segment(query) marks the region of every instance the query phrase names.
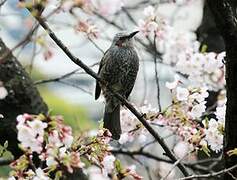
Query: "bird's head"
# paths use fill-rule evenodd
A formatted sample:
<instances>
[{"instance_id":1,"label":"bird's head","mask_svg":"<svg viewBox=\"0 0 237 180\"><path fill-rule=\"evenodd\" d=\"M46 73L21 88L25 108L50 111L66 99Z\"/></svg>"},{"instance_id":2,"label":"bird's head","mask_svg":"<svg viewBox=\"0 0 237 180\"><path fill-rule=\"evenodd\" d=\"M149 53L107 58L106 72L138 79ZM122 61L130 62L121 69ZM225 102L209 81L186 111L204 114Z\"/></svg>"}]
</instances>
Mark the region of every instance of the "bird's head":
<instances>
[{"instance_id":1,"label":"bird's head","mask_svg":"<svg viewBox=\"0 0 237 180\"><path fill-rule=\"evenodd\" d=\"M116 34L113 40L112 46L113 44L113 46L124 47L133 47L133 37L140 31L135 31L131 33L125 32L121 32Z\"/></svg>"}]
</instances>

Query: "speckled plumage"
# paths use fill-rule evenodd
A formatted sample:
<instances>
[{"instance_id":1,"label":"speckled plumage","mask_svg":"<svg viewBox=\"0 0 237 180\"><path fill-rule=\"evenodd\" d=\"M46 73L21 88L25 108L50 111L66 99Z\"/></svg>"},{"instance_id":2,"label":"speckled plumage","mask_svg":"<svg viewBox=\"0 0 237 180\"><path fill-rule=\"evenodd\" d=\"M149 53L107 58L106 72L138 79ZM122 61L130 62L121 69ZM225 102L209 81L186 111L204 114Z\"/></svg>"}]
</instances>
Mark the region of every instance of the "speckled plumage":
<instances>
[{"instance_id":1,"label":"speckled plumage","mask_svg":"<svg viewBox=\"0 0 237 180\"><path fill-rule=\"evenodd\" d=\"M106 52L101 60L98 74L100 78L113 88L115 92L117 92L126 98L130 95L134 85L139 67L139 59L135 49L133 45L133 41L132 37L130 37L128 33L120 33L115 36L111 46ZM99 97L101 88L106 101L104 117L104 127L110 130L112 134L114 139L119 139L121 133L120 120L120 101L116 98L111 93L106 86L97 83L96 88L95 98L97 99ZM134 32L132 36L136 34Z\"/></svg>"}]
</instances>

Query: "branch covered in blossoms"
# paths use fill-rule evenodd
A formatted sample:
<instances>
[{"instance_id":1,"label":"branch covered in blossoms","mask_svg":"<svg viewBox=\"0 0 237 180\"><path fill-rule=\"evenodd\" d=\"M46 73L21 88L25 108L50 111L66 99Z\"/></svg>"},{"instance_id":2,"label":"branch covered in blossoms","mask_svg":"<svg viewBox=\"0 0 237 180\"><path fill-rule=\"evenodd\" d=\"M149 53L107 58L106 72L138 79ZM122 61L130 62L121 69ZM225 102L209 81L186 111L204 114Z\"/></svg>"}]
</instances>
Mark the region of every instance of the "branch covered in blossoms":
<instances>
[{"instance_id":1,"label":"branch covered in blossoms","mask_svg":"<svg viewBox=\"0 0 237 180\"><path fill-rule=\"evenodd\" d=\"M77 140L74 140L71 128L63 123L63 120L61 116L54 116L34 115L24 114L17 117L17 125L19 145L24 153L20 158L10 164L12 169L11 174L11 178L34 179L40 178L41 179L58 179L66 176L79 170L87 173L87 168L85 163L99 167L101 171L101 175L105 177L109 176L123 178L131 175L134 179L140 180L141 178L135 171L129 167L125 168L121 165L120 161L113 156L110 152L111 147L107 144L111 139L111 133L107 130L100 130L96 136L86 136L82 134Z\"/></svg>"}]
</instances>

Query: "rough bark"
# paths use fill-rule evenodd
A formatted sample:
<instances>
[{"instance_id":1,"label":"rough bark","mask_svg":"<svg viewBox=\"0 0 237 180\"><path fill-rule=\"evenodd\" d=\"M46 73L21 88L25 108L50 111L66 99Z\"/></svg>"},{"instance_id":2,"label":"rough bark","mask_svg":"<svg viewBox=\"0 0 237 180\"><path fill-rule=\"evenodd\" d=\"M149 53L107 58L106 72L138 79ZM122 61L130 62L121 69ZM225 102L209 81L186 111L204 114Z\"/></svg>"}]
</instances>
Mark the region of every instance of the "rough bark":
<instances>
[{"instance_id":1,"label":"rough bark","mask_svg":"<svg viewBox=\"0 0 237 180\"><path fill-rule=\"evenodd\" d=\"M0 99L0 112L4 117L0 122L0 144L3 144L7 139L8 143L8 148L16 158L22 154L21 150L18 148L18 144L16 130L16 116L23 113L29 113L33 114L46 113L48 109L47 106L42 99L38 91L34 85L32 80L22 66L13 55L12 53L9 53L7 57L2 60L0 64L0 81L2 81L4 86L8 92L8 96L4 99ZM0 38L0 57L10 51L9 50Z\"/></svg>"},{"instance_id":2,"label":"rough bark","mask_svg":"<svg viewBox=\"0 0 237 180\"><path fill-rule=\"evenodd\" d=\"M212 14L210 9L208 6L207 2L205 2L203 15L202 22L198 28L196 32L197 36L199 42L201 42L201 48L203 44L204 45L207 45L207 52L214 52L218 53L224 51L225 49L224 41L222 37L220 32L216 26L215 20L213 14Z\"/></svg>"},{"instance_id":3,"label":"rough bark","mask_svg":"<svg viewBox=\"0 0 237 180\"><path fill-rule=\"evenodd\" d=\"M224 150L224 154L223 152L225 163L225 168L228 168L236 164L237 164L237 156L228 157L227 151L237 148L237 129L236 131L237 125L237 32L236 9L236 2L231 0L207 0L208 4L215 18L216 24L223 38L225 43L226 55L226 80L227 100L227 104L225 126ZM228 180L233 178L227 173L224 178ZM237 178L237 170L230 172Z\"/></svg>"}]
</instances>

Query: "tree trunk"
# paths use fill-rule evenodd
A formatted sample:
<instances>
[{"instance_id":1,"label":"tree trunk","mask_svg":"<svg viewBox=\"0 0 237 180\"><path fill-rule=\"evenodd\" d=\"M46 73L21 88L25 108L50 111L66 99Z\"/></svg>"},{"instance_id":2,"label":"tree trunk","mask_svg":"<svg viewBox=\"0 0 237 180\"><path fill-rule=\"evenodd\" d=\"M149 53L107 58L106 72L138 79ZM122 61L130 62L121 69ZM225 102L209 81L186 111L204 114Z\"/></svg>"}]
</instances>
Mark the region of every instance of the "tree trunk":
<instances>
[{"instance_id":1,"label":"tree trunk","mask_svg":"<svg viewBox=\"0 0 237 180\"><path fill-rule=\"evenodd\" d=\"M226 82L227 100L227 104L225 125L224 152L225 168L228 168L236 164L237 164L237 156L233 156L229 157L227 154L227 151L237 148L237 129L236 131L237 125L237 33L236 8L236 2L232 0L207 0L208 4L215 18L215 22L223 38L225 43L226 55ZM224 178L224 179L228 180L233 178L232 177L227 173ZM237 170L233 170L231 173L237 178Z\"/></svg>"},{"instance_id":2,"label":"tree trunk","mask_svg":"<svg viewBox=\"0 0 237 180\"><path fill-rule=\"evenodd\" d=\"M33 113L31 114L47 113L47 106L42 99L38 91L34 85L33 82L22 66L13 55L11 52L7 57L1 60L0 65L0 81L2 81L5 88L7 89L8 93L7 97L4 99L0 99L0 114L3 114L4 118L0 120L0 144L4 144L7 139L8 142L8 148L17 159L22 153L18 146L16 127L16 116L23 113ZM0 57L10 51L5 45L0 38Z\"/></svg>"}]
</instances>

